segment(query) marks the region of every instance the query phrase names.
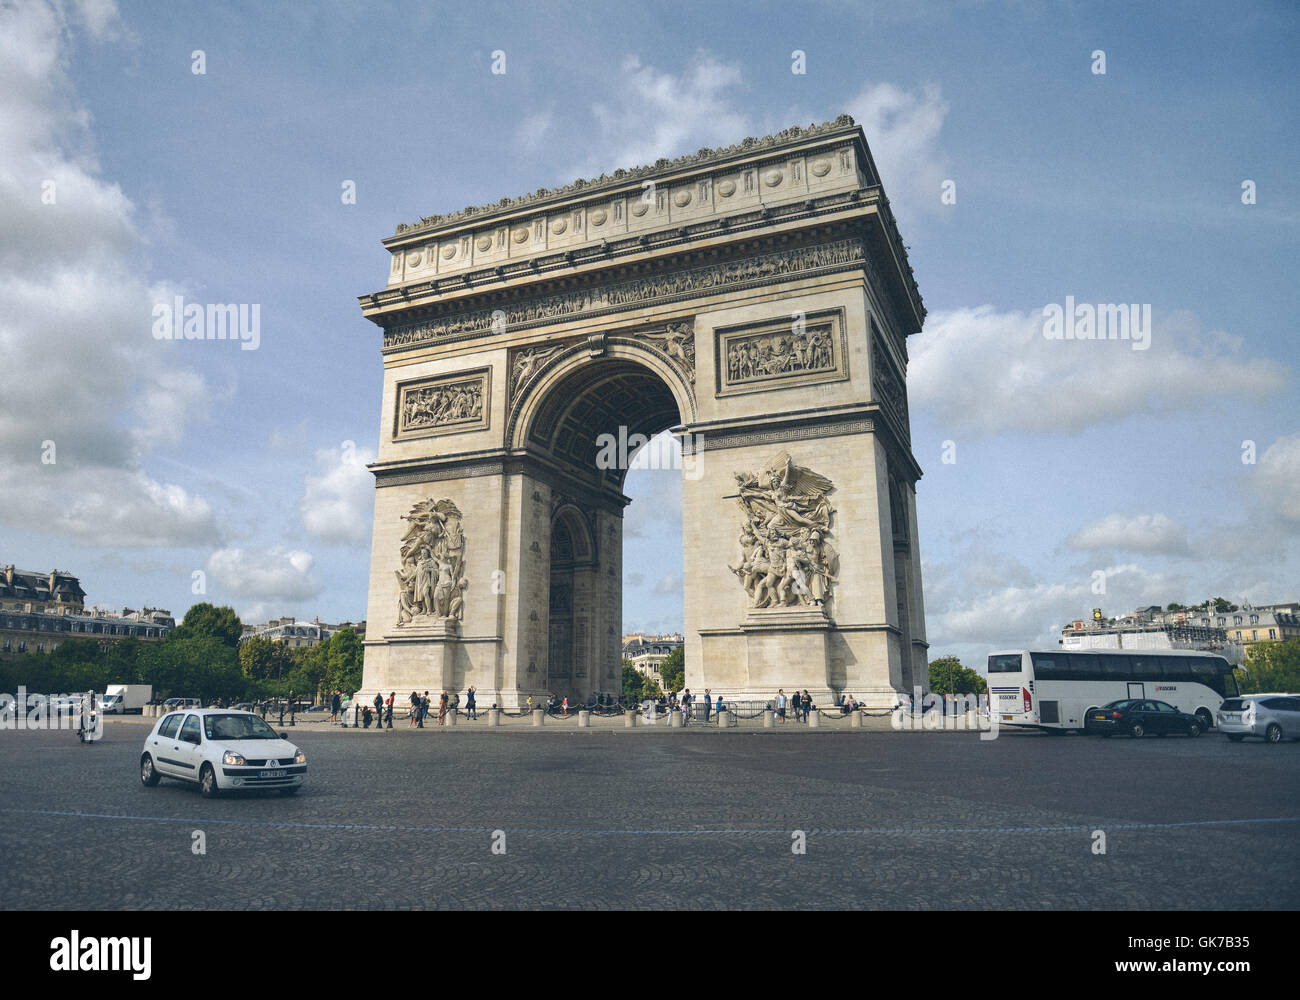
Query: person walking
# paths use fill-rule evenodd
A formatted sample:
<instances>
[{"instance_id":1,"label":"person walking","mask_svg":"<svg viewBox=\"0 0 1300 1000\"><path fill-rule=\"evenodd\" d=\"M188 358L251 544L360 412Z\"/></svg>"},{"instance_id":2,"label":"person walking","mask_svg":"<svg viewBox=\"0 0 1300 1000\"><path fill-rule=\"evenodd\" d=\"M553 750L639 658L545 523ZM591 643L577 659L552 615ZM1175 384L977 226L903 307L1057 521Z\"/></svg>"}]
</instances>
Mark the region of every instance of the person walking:
<instances>
[{"instance_id":1,"label":"person walking","mask_svg":"<svg viewBox=\"0 0 1300 1000\"><path fill-rule=\"evenodd\" d=\"M476 719L476 688L472 685L468 688L466 706L468 719Z\"/></svg>"},{"instance_id":2,"label":"person walking","mask_svg":"<svg viewBox=\"0 0 1300 1000\"><path fill-rule=\"evenodd\" d=\"M331 711L330 722L333 723L337 722L341 704L341 692L336 689L333 693L331 699Z\"/></svg>"},{"instance_id":3,"label":"person walking","mask_svg":"<svg viewBox=\"0 0 1300 1000\"><path fill-rule=\"evenodd\" d=\"M389 697L386 702L386 709L385 718L387 730L391 731L393 728L393 713L395 701L395 691L391 691Z\"/></svg>"},{"instance_id":4,"label":"person walking","mask_svg":"<svg viewBox=\"0 0 1300 1000\"><path fill-rule=\"evenodd\" d=\"M383 705L384 701L382 693L377 693L373 701L375 713L375 720L377 724L377 730L382 730L383 726Z\"/></svg>"},{"instance_id":5,"label":"person walking","mask_svg":"<svg viewBox=\"0 0 1300 1000\"><path fill-rule=\"evenodd\" d=\"M563 700L562 706L563 708L563 715L567 718L569 704L569 700L566 694Z\"/></svg>"},{"instance_id":6,"label":"person walking","mask_svg":"<svg viewBox=\"0 0 1300 1000\"><path fill-rule=\"evenodd\" d=\"M805 723L809 723L809 712L812 706L810 692L805 688L802 698L802 703Z\"/></svg>"},{"instance_id":7,"label":"person walking","mask_svg":"<svg viewBox=\"0 0 1300 1000\"><path fill-rule=\"evenodd\" d=\"M408 699L409 706L408 717L408 728L415 728L420 721L419 717L419 710L420 698L417 692L413 690Z\"/></svg>"},{"instance_id":8,"label":"person walking","mask_svg":"<svg viewBox=\"0 0 1300 1000\"><path fill-rule=\"evenodd\" d=\"M711 701L711 689L706 689L703 699L703 720L706 724L710 721Z\"/></svg>"},{"instance_id":9,"label":"person walking","mask_svg":"<svg viewBox=\"0 0 1300 1000\"><path fill-rule=\"evenodd\" d=\"M454 716L458 713L460 697L458 692L452 692L448 707L449 713Z\"/></svg>"},{"instance_id":10,"label":"person walking","mask_svg":"<svg viewBox=\"0 0 1300 1000\"><path fill-rule=\"evenodd\" d=\"M785 723L787 700L783 689L779 689L778 695L776 701L777 715L778 719L781 723Z\"/></svg>"},{"instance_id":11,"label":"person walking","mask_svg":"<svg viewBox=\"0 0 1300 1000\"><path fill-rule=\"evenodd\" d=\"M448 707L448 694L444 691L440 696L438 720L438 724L441 726L445 725L445 721Z\"/></svg>"}]
</instances>

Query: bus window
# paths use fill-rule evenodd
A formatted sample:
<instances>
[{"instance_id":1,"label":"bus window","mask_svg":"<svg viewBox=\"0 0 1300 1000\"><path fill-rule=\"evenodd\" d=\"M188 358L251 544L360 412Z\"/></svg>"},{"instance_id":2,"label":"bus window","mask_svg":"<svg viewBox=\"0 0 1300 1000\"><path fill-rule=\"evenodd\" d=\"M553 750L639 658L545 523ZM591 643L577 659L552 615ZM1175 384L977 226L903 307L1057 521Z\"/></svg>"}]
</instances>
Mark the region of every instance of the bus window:
<instances>
[{"instance_id":1,"label":"bus window","mask_svg":"<svg viewBox=\"0 0 1300 1000\"><path fill-rule=\"evenodd\" d=\"M1022 655L1018 654L1006 654L988 657L988 673L1019 673L1022 669Z\"/></svg>"},{"instance_id":2,"label":"bus window","mask_svg":"<svg viewBox=\"0 0 1300 1000\"><path fill-rule=\"evenodd\" d=\"M1094 681L1103 679L1103 674L1099 662L1100 657L1096 654L1080 653L1073 653L1069 654L1071 664L1071 675L1073 679L1078 680Z\"/></svg>"}]
</instances>

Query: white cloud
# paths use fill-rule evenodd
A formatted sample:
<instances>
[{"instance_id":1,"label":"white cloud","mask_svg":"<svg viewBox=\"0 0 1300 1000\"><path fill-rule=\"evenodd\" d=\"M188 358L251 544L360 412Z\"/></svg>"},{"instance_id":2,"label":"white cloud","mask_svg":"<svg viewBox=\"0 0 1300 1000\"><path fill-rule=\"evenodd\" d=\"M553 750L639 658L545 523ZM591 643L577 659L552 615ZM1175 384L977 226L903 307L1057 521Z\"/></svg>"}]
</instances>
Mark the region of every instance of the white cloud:
<instances>
[{"instance_id":1,"label":"white cloud","mask_svg":"<svg viewBox=\"0 0 1300 1000\"><path fill-rule=\"evenodd\" d=\"M886 191L897 213L903 217L918 210L937 212L945 209L940 200L942 182L950 176L947 158L940 148L938 138L949 107L937 85L927 85L917 92L909 91L890 83L883 82L868 85L847 104L847 111L863 129Z\"/></svg>"},{"instance_id":2,"label":"white cloud","mask_svg":"<svg viewBox=\"0 0 1300 1000\"><path fill-rule=\"evenodd\" d=\"M708 145L728 145L753 132L748 118L735 107L729 91L742 85L740 66L721 62L707 52L697 52L682 74L673 74L642 63L635 55L626 57L608 95L592 107L600 131L588 147L601 151L574 170L573 175L592 176L618 168L654 163L658 158L678 156Z\"/></svg>"},{"instance_id":3,"label":"white cloud","mask_svg":"<svg viewBox=\"0 0 1300 1000\"><path fill-rule=\"evenodd\" d=\"M1181 555L1189 552L1186 527L1162 513L1125 515L1118 512L1084 527L1067 541L1067 545L1077 550L1116 550Z\"/></svg>"},{"instance_id":4,"label":"white cloud","mask_svg":"<svg viewBox=\"0 0 1300 1000\"><path fill-rule=\"evenodd\" d=\"M680 576L671 573L663 576L656 582L653 589L656 594L669 595L677 593L682 590L682 580Z\"/></svg>"},{"instance_id":5,"label":"white cloud","mask_svg":"<svg viewBox=\"0 0 1300 1000\"><path fill-rule=\"evenodd\" d=\"M0 367L4 381L0 399L0 519L12 527L65 534L92 545L211 544L220 540L209 505L180 486L154 481L140 469L140 455L153 447L180 443L187 415L200 408L208 395L202 377L170 365L171 347L151 339L152 294L132 261L141 244L133 205L117 185L101 178L86 111L79 103L65 69L72 37L77 32L105 41L120 35L115 6L102 1L80 4L30 3L0 6L0 230ZM57 464L43 465L39 458L46 440L55 444Z\"/></svg>"},{"instance_id":6,"label":"white cloud","mask_svg":"<svg viewBox=\"0 0 1300 1000\"><path fill-rule=\"evenodd\" d=\"M515 132L515 140L517 145L527 152L535 152L543 149L547 137L554 129L554 112L548 109L527 115L521 121Z\"/></svg>"},{"instance_id":7,"label":"white cloud","mask_svg":"<svg viewBox=\"0 0 1300 1000\"><path fill-rule=\"evenodd\" d=\"M254 602L241 611L241 617L248 616L249 620L260 619L268 607L280 607L316 597L322 592L323 586L311 573L314 560L309 553L277 546L267 549L249 549L229 548L213 552L207 561L206 570L209 577L227 593L238 599Z\"/></svg>"},{"instance_id":8,"label":"white cloud","mask_svg":"<svg viewBox=\"0 0 1300 1000\"><path fill-rule=\"evenodd\" d=\"M1300 522L1300 432L1276 439L1259 457L1256 468L1254 481L1255 489L1267 505L1288 521Z\"/></svg>"},{"instance_id":9,"label":"white cloud","mask_svg":"<svg viewBox=\"0 0 1300 1000\"><path fill-rule=\"evenodd\" d=\"M1277 392L1286 383L1286 370L1276 362L1243 354L1241 340L1221 333L1201 334L1194 318L1183 312L1157 319L1147 350L1134 351L1131 341L1048 340L1044 337L1042 312L998 312L990 305L932 313L922 333L910 339L909 391L914 405L929 410L950 435L954 430L977 436L1012 431L1070 433L1142 413L1201 412L1215 398L1239 396L1253 400Z\"/></svg>"},{"instance_id":10,"label":"white cloud","mask_svg":"<svg viewBox=\"0 0 1300 1000\"><path fill-rule=\"evenodd\" d=\"M306 476L304 494L298 504L304 527L309 534L331 543L352 543L368 541L370 534L374 495L374 478L365 466L376 458L372 451L353 448L320 449L316 453L316 462L321 474Z\"/></svg>"},{"instance_id":11,"label":"white cloud","mask_svg":"<svg viewBox=\"0 0 1300 1000\"><path fill-rule=\"evenodd\" d=\"M1071 578L979 590L965 588L960 567L927 567L925 571L931 579L937 574L954 576L954 586L950 587L943 603L933 599L939 596L927 585L927 628L932 646L944 648L960 645L973 649L1056 647L1061 625L1085 615L1091 607L1101 606L1110 614L1125 613L1145 604L1164 604L1187 588L1185 582L1130 563L1106 567L1081 568ZM1105 574L1105 593L1096 594L1094 572Z\"/></svg>"}]
</instances>

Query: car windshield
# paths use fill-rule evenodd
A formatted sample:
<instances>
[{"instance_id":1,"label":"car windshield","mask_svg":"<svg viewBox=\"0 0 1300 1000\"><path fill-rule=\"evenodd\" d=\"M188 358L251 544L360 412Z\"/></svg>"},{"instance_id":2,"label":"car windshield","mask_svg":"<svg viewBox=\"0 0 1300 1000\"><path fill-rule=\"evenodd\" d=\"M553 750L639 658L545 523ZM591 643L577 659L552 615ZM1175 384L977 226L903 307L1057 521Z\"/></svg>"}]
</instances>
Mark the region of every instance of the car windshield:
<instances>
[{"instance_id":1,"label":"car windshield","mask_svg":"<svg viewBox=\"0 0 1300 1000\"><path fill-rule=\"evenodd\" d=\"M257 716L242 714L212 714L204 717L205 737L210 740L234 740L279 739L278 734L265 722Z\"/></svg>"}]
</instances>

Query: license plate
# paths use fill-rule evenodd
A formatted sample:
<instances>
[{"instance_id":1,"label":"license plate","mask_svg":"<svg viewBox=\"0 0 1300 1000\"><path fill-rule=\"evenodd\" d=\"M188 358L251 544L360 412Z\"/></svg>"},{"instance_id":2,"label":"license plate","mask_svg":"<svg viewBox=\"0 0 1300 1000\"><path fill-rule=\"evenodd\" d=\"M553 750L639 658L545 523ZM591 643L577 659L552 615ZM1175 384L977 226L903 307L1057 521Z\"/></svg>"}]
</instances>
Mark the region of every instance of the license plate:
<instances>
[{"instance_id":1,"label":"license plate","mask_svg":"<svg viewBox=\"0 0 1300 1000\"><path fill-rule=\"evenodd\" d=\"M1093 718L1098 721L1105 721L1106 717L1104 714L1096 714Z\"/></svg>"},{"instance_id":2,"label":"license plate","mask_svg":"<svg viewBox=\"0 0 1300 1000\"><path fill-rule=\"evenodd\" d=\"M278 778L285 777L287 772L281 769L282 770L264 770L259 772L259 778Z\"/></svg>"},{"instance_id":3,"label":"license plate","mask_svg":"<svg viewBox=\"0 0 1300 1000\"><path fill-rule=\"evenodd\" d=\"M1013 721L1014 716L1010 715L1003 715L1003 721Z\"/></svg>"}]
</instances>

